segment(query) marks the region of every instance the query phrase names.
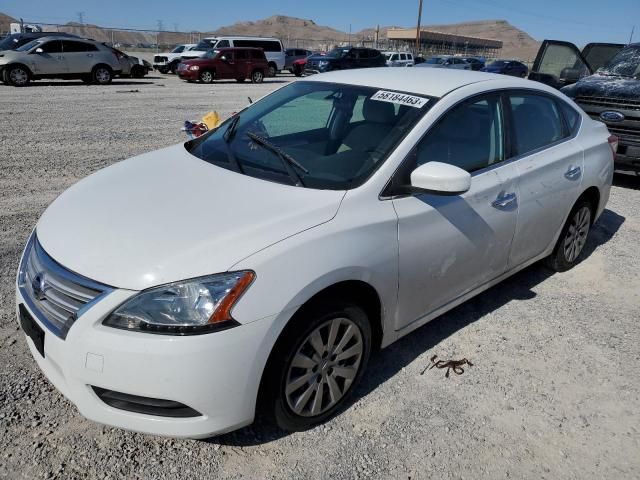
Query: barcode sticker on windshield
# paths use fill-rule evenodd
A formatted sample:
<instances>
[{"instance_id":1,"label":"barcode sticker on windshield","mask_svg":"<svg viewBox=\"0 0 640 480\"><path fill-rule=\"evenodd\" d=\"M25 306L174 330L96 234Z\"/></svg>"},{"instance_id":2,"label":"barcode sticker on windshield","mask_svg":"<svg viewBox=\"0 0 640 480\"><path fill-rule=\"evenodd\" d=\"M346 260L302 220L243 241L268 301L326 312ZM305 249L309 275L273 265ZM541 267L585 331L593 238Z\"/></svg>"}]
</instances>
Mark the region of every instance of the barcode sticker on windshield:
<instances>
[{"instance_id":1,"label":"barcode sticker on windshield","mask_svg":"<svg viewBox=\"0 0 640 480\"><path fill-rule=\"evenodd\" d=\"M390 91L386 91L380 90L371 97L371 100L374 100L409 106L416 108L421 108L429 102L429 99Z\"/></svg>"}]
</instances>

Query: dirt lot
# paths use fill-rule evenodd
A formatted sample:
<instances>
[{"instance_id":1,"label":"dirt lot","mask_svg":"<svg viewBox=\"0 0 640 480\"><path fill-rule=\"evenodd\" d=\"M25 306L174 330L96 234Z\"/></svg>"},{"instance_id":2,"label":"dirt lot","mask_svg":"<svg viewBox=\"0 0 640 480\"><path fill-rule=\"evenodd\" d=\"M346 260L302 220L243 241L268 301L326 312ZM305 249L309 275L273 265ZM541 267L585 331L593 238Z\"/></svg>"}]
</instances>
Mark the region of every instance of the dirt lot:
<instances>
[{"instance_id":1,"label":"dirt lot","mask_svg":"<svg viewBox=\"0 0 640 480\"><path fill-rule=\"evenodd\" d=\"M0 85L0 368L0 478L21 478L253 478L457 478L640 479L640 248L640 178L617 177L611 200L590 239L587 258L571 272L552 275L539 265L532 267L424 327L375 356L350 408L327 424L308 432L287 435L261 424L209 441L172 440L115 430L86 421L39 373L14 319L14 276L21 248L42 210L64 189L86 175L119 160L184 140L181 124L216 108L225 116L289 80L285 76L258 86L243 84L187 85L173 77L153 75L142 81L119 81L108 87L85 86L77 82L38 83L30 88L17 89ZM442 370L423 371L434 353L443 358L468 358L475 364L462 375L446 379Z\"/></svg>"}]
</instances>

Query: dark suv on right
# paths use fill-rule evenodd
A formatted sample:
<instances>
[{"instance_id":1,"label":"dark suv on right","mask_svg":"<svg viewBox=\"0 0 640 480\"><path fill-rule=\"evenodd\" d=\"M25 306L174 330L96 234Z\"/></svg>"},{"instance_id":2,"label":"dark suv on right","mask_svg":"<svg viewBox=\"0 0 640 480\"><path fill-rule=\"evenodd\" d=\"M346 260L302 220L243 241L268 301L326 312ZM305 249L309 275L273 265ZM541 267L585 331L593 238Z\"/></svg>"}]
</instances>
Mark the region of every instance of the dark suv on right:
<instances>
[{"instance_id":1,"label":"dark suv on right","mask_svg":"<svg viewBox=\"0 0 640 480\"><path fill-rule=\"evenodd\" d=\"M640 43L627 45L602 43L589 43L580 52L575 45L568 42L553 40L546 40L542 43L528 79L540 81L559 89L573 100L592 118L606 124L610 132L619 138L618 148L615 161L615 169L640 172Z\"/></svg>"},{"instance_id":2,"label":"dark suv on right","mask_svg":"<svg viewBox=\"0 0 640 480\"><path fill-rule=\"evenodd\" d=\"M381 67L386 66L386 60L383 54L376 49L359 47L342 47L333 49L325 55L313 55L308 58L304 69L305 74L321 73L336 70L360 68Z\"/></svg>"}]
</instances>

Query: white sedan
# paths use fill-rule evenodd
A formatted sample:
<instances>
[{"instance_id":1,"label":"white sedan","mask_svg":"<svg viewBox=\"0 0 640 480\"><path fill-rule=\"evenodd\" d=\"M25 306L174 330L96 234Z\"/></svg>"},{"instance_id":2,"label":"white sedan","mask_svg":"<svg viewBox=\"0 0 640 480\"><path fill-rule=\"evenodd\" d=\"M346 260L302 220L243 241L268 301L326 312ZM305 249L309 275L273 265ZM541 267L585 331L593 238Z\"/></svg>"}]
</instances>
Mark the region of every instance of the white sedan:
<instances>
[{"instance_id":1,"label":"white sedan","mask_svg":"<svg viewBox=\"0 0 640 480\"><path fill-rule=\"evenodd\" d=\"M592 120L564 95L542 84L498 75L442 69L381 69L338 71L288 84L233 116L214 131L194 140L117 163L92 175L65 191L42 215L25 249L17 278L17 313L35 361L53 384L90 420L127 429L177 437L207 437L251 424L258 406L286 430L303 430L322 422L342 409L366 369L371 351L388 345L446 311L540 259L559 272L579 262L588 233L608 201L616 142L603 124Z\"/></svg>"}]
</instances>

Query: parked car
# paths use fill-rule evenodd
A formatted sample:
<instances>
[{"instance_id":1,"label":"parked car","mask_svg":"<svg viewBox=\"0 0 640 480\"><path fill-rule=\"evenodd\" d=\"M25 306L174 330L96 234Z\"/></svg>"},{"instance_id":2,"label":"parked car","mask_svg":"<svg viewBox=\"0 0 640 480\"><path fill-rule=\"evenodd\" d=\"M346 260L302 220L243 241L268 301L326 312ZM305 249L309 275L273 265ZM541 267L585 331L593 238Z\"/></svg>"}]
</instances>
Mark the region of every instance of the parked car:
<instances>
[{"instance_id":1,"label":"parked car","mask_svg":"<svg viewBox=\"0 0 640 480\"><path fill-rule=\"evenodd\" d=\"M414 56L414 65L417 65L425 62L426 60L424 57L420 56Z\"/></svg>"},{"instance_id":2,"label":"parked car","mask_svg":"<svg viewBox=\"0 0 640 480\"><path fill-rule=\"evenodd\" d=\"M269 66L268 76L275 76L277 72L285 68L285 54L280 40L275 38L263 37L231 36L206 37L190 50L182 53L181 58L185 60L203 57L209 50L233 47L250 48L261 48L265 53Z\"/></svg>"},{"instance_id":3,"label":"parked car","mask_svg":"<svg viewBox=\"0 0 640 480\"><path fill-rule=\"evenodd\" d=\"M15 50L25 44L37 39L45 37L57 37L80 38L76 35L63 32L30 32L26 33L15 33L4 37L0 42L0 51L7 50Z\"/></svg>"},{"instance_id":4,"label":"parked car","mask_svg":"<svg viewBox=\"0 0 640 480\"><path fill-rule=\"evenodd\" d=\"M413 54L409 52L382 52L386 60L386 65L389 67L411 67L415 65Z\"/></svg>"},{"instance_id":5,"label":"parked car","mask_svg":"<svg viewBox=\"0 0 640 480\"><path fill-rule=\"evenodd\" d=\"M522 78L526 78L528 74L528 67L521 62L514 60L496 60L481 69L481 71L491 73L503 74Z\"/></svg>"},{"instance_id":6,"label":"parked car","mask_svg":"<svg viewBox=\"0 0 640 480\"><path fill-rule=\"evenodd\" d=\"M285 52L285 63L284 70L287 70L291 73L295 73L294 68L294 62L305 59L313 54L313 52L309 50L302 49L296 48L288 48Z\"/></svg>"},{"instance_id":7,"label":"parked car","mask_svg":"<svg viewBox=\"0 0 640 480\"><path fill-rule=\"evenodd\" d=\"M471 70L478 71L485 67L485 63L486 63L485 59L482 57L461 57L461 59L465 61L471 65Z\"/></svg>"},{"instance_id":8,"label":"parked car","mask_svg":"<svg viewBox=\"0 0 640 480\"><path fill-rule=\"evenodd\" d=\"M211 50L206 53L204 57L181 62L178 66L177 73L181 79L193 82L198 80L203 83L211 83L215 80L228 79L235 79L240 82L250 79L252 83L261 83L270 70L263 50L256 48L222 48Z\"/></svg>"},{"instance_id":9,"label":"parked car","mask_svg":"<svg viewBox=\"0 0 640 480\"><path fill-rule=\"evenodd\" d=\"M598 43L590 43L581 51L572 43L549 40L545 40L540 48L529 78L543 82L557 88L570 97L592 118L605 123L610 131L618 137L619 141L615 165L617 169L640 172L640 43L630 45Z\"/></svg>"},{"instance_id":10,"label":"parked car","mask_svg":"<svg viewBox=\"0 0 640 480\"><path fill-rule=\"evenodd\" d=\"M157 70L161 73L166 74L170 72L176 74L177 66L180 63L182 55L187 52L196 47L197 44L179 44L171 52L155 54L153 62L153 68Z\"/></svg>"},{"instance_id":11,"label":"parked car","mask_svg":"<svg viewBox=\"0 0 640 480\"><path fill-rule=\"evenodd\" d=\"M122 69L119 75L121 77L142 78L146 76L153 68L150 62L121 52L118 53L122 54L119 56L120 64Z\"/></svg>"},{"instance_id":12,"label":"parked car","mask_svg":"<svg viewBox=\"0 0 640 480\"><path fill-rule=\"evenodd\" d=\"M452 70L379 68L332 72L291 83L252 104L200 138L120 162L90 176L61 194L40 217L22 255L16 283L17 314L32 355L45 375L88 419L130 430L180 437L207 437L252 423L257 406L286 430L302 430L323 422L343 408L365 374L371 350L386 346L431 320L540 259L559 272L578 264L592 226L607 204L613 173L613 141L604 124L594 121L555 90L538 82Z\"/></svg>"},{"instance_id":13,"label":"parked car","mask_svg":"<svg viewBox=\"0 0 640 480\"><path fill-rule=\"evenodd\" d=\"M458 57L441 55L442 56L435 56L428 59L425 62L415 65L421 67L434 68L461 69L462 70L471 70L471 65L465 61Z\"/></svg>"},{"instance_id":14,"label":"parked car","mask_svg":"<svg viewBox=\"0 0 640 480\"><path fill-rule=\"evenodd\" d=\"M305 74L312 74L345 69L380 67L386 65L386 60L380 51L371 48L353 47L340 47L332 50L324 55L313 55L307 59L305 67Z\"/></svg>"},{"instance_id":15,"label":"parked car","mask_svg":"<svg viewBox=\"0 0 640 480\"><path fill-rule=\"evenodd\" d=\"M30 81L48 78L81 79L87 83L110 84L114 76L120 74L122 69L119 57L112 49L99 42L82 39L55 36L39 38L23 45L14 51L4 51L0 59L0 73L5 83L15 86L26 86Z\"/></svg>"},{"instance_id":16,"label":"parked car","mask_svg":"<svg viewBox=\"0 0 640 480\"><path fill-rule=\"evenodd\" d=\"M292 67L292 72L295 76L299 77L303 76L306 66L307 62L307 58L303 58L305 59L299 59L294 61Z\"/></svg>"}]
</instances>

